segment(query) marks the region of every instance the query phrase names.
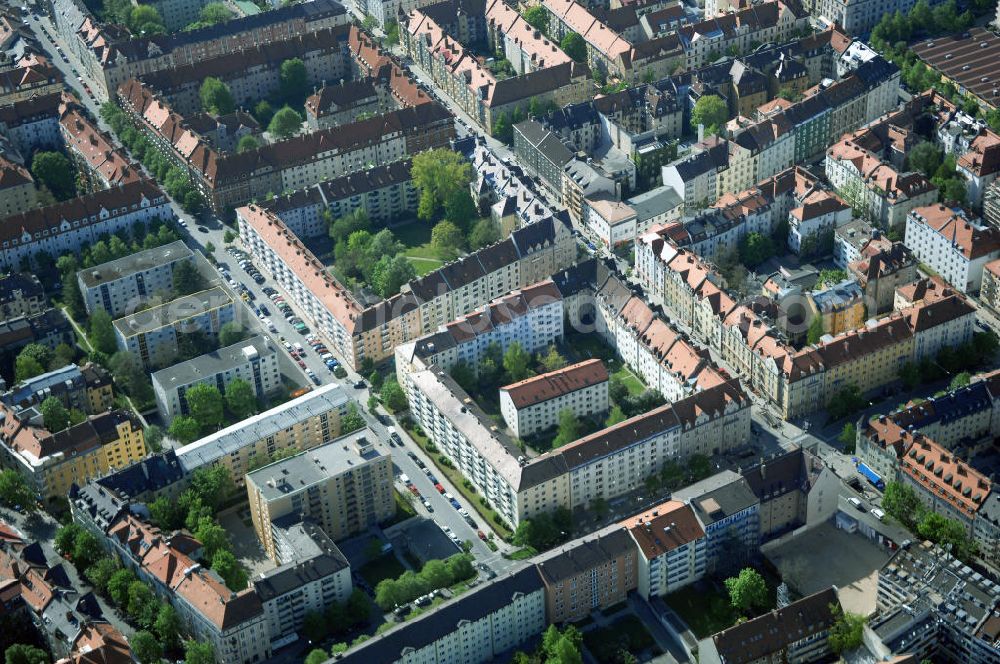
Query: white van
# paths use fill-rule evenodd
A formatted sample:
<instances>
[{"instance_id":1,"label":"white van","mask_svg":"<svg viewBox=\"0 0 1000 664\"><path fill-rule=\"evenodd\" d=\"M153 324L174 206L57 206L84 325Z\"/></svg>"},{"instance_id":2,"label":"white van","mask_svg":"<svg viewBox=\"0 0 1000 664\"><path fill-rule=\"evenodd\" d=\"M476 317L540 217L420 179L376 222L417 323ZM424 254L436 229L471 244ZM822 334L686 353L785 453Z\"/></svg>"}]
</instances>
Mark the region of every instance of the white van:
<instances>
[{"instance_id":1,"label":"white van","mask_svg":"<svg viewBox=\"0 0 1000 664\"><path fill-rule=\"evenodd\" d=\"M849 503L861 511L865 511L861 500L856 497L850 497L848 500Z\"/></svg>"},{"instance_id":2,"label":"white van","mask_svg":"<svg viewBox=\"0 0 1000 664\"><path fill-rule=\"evenodd\" d=\"M872 515L876 517L879 521L883 520L885 516L885 512L878 508L872 508L870 511Z\"/></svg>"}]
</instances>

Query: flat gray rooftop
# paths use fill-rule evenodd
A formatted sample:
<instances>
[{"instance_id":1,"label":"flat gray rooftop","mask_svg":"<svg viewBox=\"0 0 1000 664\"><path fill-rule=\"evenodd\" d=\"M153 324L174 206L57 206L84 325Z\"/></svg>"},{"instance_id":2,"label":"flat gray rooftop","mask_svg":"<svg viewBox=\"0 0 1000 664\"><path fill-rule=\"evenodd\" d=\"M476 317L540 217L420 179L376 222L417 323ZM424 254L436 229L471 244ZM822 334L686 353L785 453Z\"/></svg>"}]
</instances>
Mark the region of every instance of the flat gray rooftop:
<instances>
[{"instance_id":1,"label":"flat gray rooftop","mask_svg":"<svg viewBox=\"0 0 1000 664\"><path fill-rule=\"evenodd\" d=\"M191 257L193 253L182 241L178 240L162 246L146 250L104 263L100 265L78 271L79 278L88 288L127 277L138 272L144 271L182 259Z\"/></svg>"},{"instance_id":2,"label":"flat gray rooftop","mask_svg":"<svg viewBox=\"0 0 1000 664\"><path fill-rule=\"evenodd\" d=\"M276 354L276 349L263 335L256 335L245 340L158 371L153 374L153 380L168 389L191 384L206 378L244 365L254 357L270 356Z\"/></svg>"},{"instance_id":3,"label":"flat gray rooftop","mask_svg":"<svg viewBox=\"0 0 1000 664\"><path fill-rule=\"evenodd\" d=\"M223 288L216 286L203 291L181 297L149 309L115 320L114 325L124 337L128 337L152 331L199 315L213 309L232 303L232 299Z\"/></svg>"}]
</instances>

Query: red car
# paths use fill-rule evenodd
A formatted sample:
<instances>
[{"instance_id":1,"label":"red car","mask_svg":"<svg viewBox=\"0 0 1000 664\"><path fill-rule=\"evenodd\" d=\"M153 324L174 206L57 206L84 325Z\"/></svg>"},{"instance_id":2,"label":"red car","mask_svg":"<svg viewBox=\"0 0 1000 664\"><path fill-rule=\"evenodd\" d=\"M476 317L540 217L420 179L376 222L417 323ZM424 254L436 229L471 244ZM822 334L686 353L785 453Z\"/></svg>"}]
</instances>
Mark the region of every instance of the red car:
<instances>
[{"instance_id":1,"label":"red car","mask_svg":"<svg viewBox=\"0 0 1000 664\"><path fill-rule=\"evenodd\" d=\"M306 369L307 368L305 363L301 360L298 360L298 364L302 369Z\"/></svg>"},{"instance_id":2,"label":"red car","mask_svg":"<svg viewBox=\"0 0 1000 664\"><path fill-rule=\"evenodd\" d=\"M477 533L478 537L483 541L487 541L487 537L483 531L478 529Z\"/></svg>"},{"instance_id":3,"label":"red car","mask_svg":"<svg viewBox=\"0 0 1000 664\"><path fill-rule=\"evenodd\" d=\"M439 492L439 493L444 494L445 492L445 488L439 483L438 483L434 485L435 487Z\"/></svg>"},{"instance_id":4,"label":"red car","mask_svg":"<svg viewBox=\"0 0 1000 664\"><path fill-rule=\"evenodd\" d=\"M413 484L409 484L411 485L408 485L408 488L414 495L419 496L419 491Z\"/></svg>"}]
</instances>

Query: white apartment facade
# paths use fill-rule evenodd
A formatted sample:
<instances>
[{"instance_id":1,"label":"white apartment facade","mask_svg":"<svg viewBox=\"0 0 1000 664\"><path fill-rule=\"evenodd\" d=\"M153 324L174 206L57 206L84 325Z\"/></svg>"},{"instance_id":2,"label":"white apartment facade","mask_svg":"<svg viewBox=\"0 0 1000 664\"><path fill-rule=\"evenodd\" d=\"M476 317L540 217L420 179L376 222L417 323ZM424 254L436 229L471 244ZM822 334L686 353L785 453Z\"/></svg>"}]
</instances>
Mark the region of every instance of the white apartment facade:
<instances>
[{"instance_id":1,"label":"white apartment facade","mask_svg":"<svg viewBox=\"0 0 1000 664\"><path fill-rule=\"evenodd\" d=\"M905 244L921 262L926 263L959 292L966 293L978 292L982 283L983 269L987 263L1000 256L1000 230L968 218L964 215L939 204L912 210L907 217L905 237Z\"/></svg>"},{"instance_id":2,"label":"white apartment facade","mask_svg":"<svg viewBox=\"0 0 1000 664\"><path fill-rule=\"evenodd\" d=\"M609 407L608 384L608 373L601 360L592 359L554 371L526 379L500 388L500 408L502 416L515 437L522 438L549 429L558 424L562 412L567 410L577 417L586 417L605 412Z\"/></svg>"},{"instance_id":3,"label":"white apartment facade","mask_svg":"<svg viewBox=\"0 0 1000 664\"><path fill-rule=\"evenodd\" d=\"M170 293L173 287L173 269L182 261L194 262L194 254L181 240L163 246L146 250L90 268L83 269L77 272L77 279L87 312L91 315L98 308L102 308L114 318L118 318L158 293Z\"/></svg>"},{"instance_id":4,"label":"white apartment facade","mask_svg":"<svg viewBox=\"0 0 1000 664\"><path fill-rule=\"evenodd\" d=\"M622 522L635 542L638 550L638 592L646 599L674 592L701 579L705 574L708 558L708 538L693 509L689 505L672 499L652 510Z\"/></svg>"},{"instance_id":5,"label":"white apartment facade","mask_svg":"<svg viewBox=\"0 0 1000 664\"><path fill-rule=\"evenodd\" d=\"M266 337L258 335L232 345L156 372L152 374L153 389L158 411L163 421L168 422L175 417L190 414L185 394L192 387L203 384L215 387L224 395L228 386L236 379L243 380L253 388L255 395L259 401L282 387L277 350Z\"/></svg>"}]
</instances>

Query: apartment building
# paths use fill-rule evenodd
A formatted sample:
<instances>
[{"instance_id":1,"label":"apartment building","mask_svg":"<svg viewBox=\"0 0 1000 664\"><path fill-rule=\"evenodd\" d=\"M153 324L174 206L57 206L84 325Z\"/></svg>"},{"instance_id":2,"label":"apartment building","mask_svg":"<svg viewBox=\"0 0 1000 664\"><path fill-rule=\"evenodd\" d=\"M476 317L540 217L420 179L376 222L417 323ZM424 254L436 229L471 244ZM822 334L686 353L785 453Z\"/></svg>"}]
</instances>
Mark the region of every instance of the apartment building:
<instances>
[{"instance_id":1,"label":"apartment building","mask_svg":"<svg viewBox=\"0 0 1000 664\"><path fill-rule=\"evenodd\" d=\"M182 533L168 535L134 515L126 513L118 517L107 529L104 540L108 549L114 554L160 597L173 606L192 638L211 645L217 662L248 664L265 660L271 653L268 623L256 590L252 587L236 592L228 588L216 573L195 562L188 554L201 546L198 541Z\"/></svg>"},{"instance_id":2,"label":"apartment building","mask_svg":"<svg viewBox=\"0 0 1000 664\"><path fill-rule=\"evenodd\" d=\"M198 21L201 10L208 3L207 0L153 0L148 4L156 9L164 20L164 24L167 32L179 31L189 25Z\"/></svg>"},{"instance_id":3,"label":"apartment building","mask_svg":"<svg viewBox=\"0 0 1000 664\"><path fill-rule=\"evenodd\" d=\"M564 327L562 296L550 278L541 282L513 292L488 304L482 308L441 327L435 332L397 347L395 354L397 375L400 385L409 390L408 375L434 365L448 372L459 363L463 363L474 372L478 372L477 368L491 346L499 346L504 353L515 341L528 353L538 352L563 339Z\"/></svg>"},{"instance_id":4,"label":"apartment building","mask_svg":"<svg viewBox=\"0 0 1000 664\"><path fill-rule=\"evenodd\" d=\"M707 558L707 538L704 530L690 506L672 499L649 511L623 521L621 525L626 528L639 549L638 576L638 592L646 599L674 592L702 578L705 574Z\"/></svg>"},{"instance_id":5,"label":"apartment building","mask_svg":"<svg viewBox=\"0 0 1000 664\"><path fill-rule=\"evenodd\" d=\"M72 364L19 382L0 396L0 401L14 409L17 415L39 405L48 397L55 397L68 409L76 409L83 413L96 414L108 410L112 402L112 382L110 374L100 365L89 363L81 367Z\"/></svg>"},{"instance_id":6,"label":"apartment building","mask_svg":"<svg viewBox=\"0 0 1000 664\"><path fill-rule=\"evenodd\" d=\"M585 619L595 610L601 610L625 601L628 593L637 588L637 548L624 527L610 526L591 536L580 539L540 557L535 564L545 586L546 618L549 624L560 624Z\"/></svg>"},{"instance_id":7,"label":"apartment building","mask_svg":"<svg viewBox=\"0 0 1000 664\"><path fill-rule=\"evenodd\" d=\"M901 242L893 242L880 236L867 241L859 252L858 258L846 264L847 273L856 280L863 291L869 315L886 313L894 308L895 294L898 288L917 280L917 262L909 249Z\"/></svg>"},{"instance_id":8,"label":"apartment building","mask_svg":"<svg viewBox=\"0 0 1000 664\"><path fill-rule=\"evenodd\" d=\"M234 320L235 313L233 300L226 290L216 285L206 290L172 300L141 312L129 314L113 321L118 348L129 353L147 369L162 367L172 363L176 360L180 335L199 331L211 338L216 338L222 326Z\"/></svg>"},{"instance_id":9,"label":"apartment building","mask_svg":"<svg viewBox=\"0 0 1000 664\"><path fill-rule=\"evenodd\" d=\"M947 663L986 664L997 660L1000 655L996 637L997 598L1000 593L1000 586L957 560L951 553L926 541L910 543L896 551L892 558L879 570L876 603L879 618L871 623L875 654L887 656L900 652Z\"/></svg>"},{"instance_id":10,"label":"apartment building","mask_svg":"<svg viewBox=\"0 0 1000 664\"><path fill-rule=\"evenodd\" d=\"M310 238L327 235L328 225L324 218L324 213L328 212L331 218L338 219L362 209L373 224L385 224L416 212L419 201L419 196L410 176L411 161L407 159L358 171L341 177L318 183L262 203L265 208L284 222L290 231L300 238Z\"/></svg>"},{"instance_id":11,"label":"apartment building","mask_svg":"<svg viewBox=\"0 0 1000 664\"><path fill-rule=\"evenodd\" d=\"M483 664L542 633L547 624L545 587L541 575L533 564L475 587L460 598L397 626L348 650L340 659L346 664L365 662L424 664Z\"/></svg>"},{"instance_id":12,"label":"apartment building","mask_svg":"<svg viewBox=\"0 0 1000 664\"><path fill-rule=\"evenodd\" d=\"M81 247L91 245L103 237L122 231L129 231L137 223L148 224L152 221L170 219L172 215L167 198L152 180L141 180L117 187L95 192L51 205L8 217L0 231L0 267L9 270L25 269L33 263L40 252L54 258L65 253L77 253Z\"/></svg>"},{"instance_id":13,"label":"apartment building","mask_svg":"<svg viewBox=\"0 0 1000 664\"><path fill-rule=\"evenodd\" d=\"M809 15L793 3L786 4L779 1L769 1L744 9L707 19L701 22L680 27L677 32L685 51L687 68L692 69L706 65L729 51L744 53L751 51L753 43L786 42L801 31L808 29Z\"/></svg>"},{"instance_id":14,"label":"apartment building","mask_svg":"<svg viewBox=\"0 0 1000 664\"><path fill-rule=\"evenodd\" d=\"M699 661L709 664L722 664L739 661L780 661L796 664L818 661L830 655L829 634L836 620L834 607L840 607L840 601L834 586L717 633L699 642Z\"/></svg>"},{"instance_id":15,"label":"apartment building","mask_svg":"<svg viewBox=\"0 0 1000 664\"><path fill-rule=\"evenodd\" d=\"M391 356L398 345L419 338L444 324L512 291L537 282L570 265L576 259L576 245L567 221L560 217L549 217L514 231L508 238L403 285L399 294L365 308L326 272L322 264L275 215L252 205L237 211L241 234L246 247L295 300L310 320L330 338L348 364L356 368L367 358L379 363Z\"/></svg>"},{"instance_id":16,"label":"apartment building","mask_svg":"<svg viewBox=\"0 0 1000 664\"><path fill-rule=\"evenodd\" d=\"M61 309L49 308L41 313L27 316L21 316L0 320L0 350L15 355L22 348L30 343L39 343L53 350L60 344L70 345L76 342L75 332Z\"/></svg>"},{"instance_id":17,"label":"apartment building","mask_svg":"<svg viewBox=\"0 0 1000 664\"><path fill-rule=\"evenodd\" d=\"M102 308L114 318L121 317L156 295L162 296L173 292L173 269L182 262L195 263L194 254L181 240L146 250L90 268L86 268L77 272L77 279L87 312L91 315L98 308Z\"/></svg>"},{"instance_id":18,"label":"apartment building","mask_svg":"<svg viewBox=\"0 0 1000 664\"><path fill-rule=\"evenodd\" d=\"M65 105L76 101L61 90L57 90L43 95L34 96L12 103L0 106L0 128L10 142L11 147L23 156L42 148L58 148L63 142L61 138L59 120Z\"/></svg>"},{"instance_id":19,"label":"apartment building","mask_svg":"<svg viewBox=\"0 0 1000 664\"><path fill-rule=\"evenodd\" d=\"M710 137L693 146L690 154L662 167L662 180L664 185L672 188L683 201L685 212L704 209L718 198L718 181L719 173L727 169L729 162L729 149L727 140L716 137Z\"/></svg>"},{"instance_id":20,"label":"apartment building","mask_svg":"<svg viewBox=\"0 0 1000 664\"><path fill-rule=\"evenodd\" d=\"M442 105L432 102L396 110L348 124L304 134L239 153L221 153L185 125L185 118L172 110L167 102L145 84L130 78L117 89L119 103L132 121L169 160L187 171L194 184L216 212L243 205L257 198L265 198L269 192L292 190L361 170L368 164L387 164L427 149L445 147L455 136L453 117Z\"/></svg>"},{"instance_id":21,"label":"apartment building","mask_svg":"<svg viewBox=\"0 0 1000 664\"><path fill-rule=\"evenodd\" d=\"M584 198L582 221L590 230L593 235L606 247L612 249L621 245L634 242L637 231L637 215L635 210L625 203L602 196L596 199Z\"/></svg>"},{"instance_id":22,"label":"apartment building","mask_svg":"<svg viewBox=\"0 0 1000 664\"><path fill-rule=\"evenodd\" d=\"M353 587L350 564L332 540L313 521L300 521L292 525L278 530L282 546L278 549L287 555L278 557L279 566L263 573L252 582L268 621L268 629L273 648L286 641L288 637L302 630L306 614L313 612L321 613L334 604L347 602Z\"/></svg>"},{"instance_id":23,"label":"apartment building","mask_svg":"<svg viewBox=\"0 0 1000 664\"><path fill-rule=\"evenodd\" d=\"M962 523L969 535L973 535L973 525L978 509L985 501L991 490L991 481L949 450L942 447L928 437L923 436L918 439L914 437L913 443L900 461L899 477L903 483L912 487L926 508Z\"/></svg>"},{"instance_id":24,"label":"apartment building","mask_svg":"<svg viewBox=\"0 0 1000 664\"><path fill-rule=\"evenodd\" d=\"M918 260L927 264L960 293L973 293L979 291L982 283L984 266L1000 256L1000 230L968 218L964 214L939 204L913 209L907 217L905 243Z\"/></svg>"},{"instance_id":25,"label":"apartment building","mask_svg":"<svg viewBox=\"0 0 1000 664\"><path fill-rule=\"evenodd\" d=\"M291 38L295 36L348 24L346 8L333 0L320 0L315 2L288 5L265 12L236 18L222 23L192 31L178 31L168 35L136 36L122 26L100 22L87 12L69 2L60 2L61 10L53 13L56 29L82 64L97 96L102 102L113 99L119 86L130 78L198 63L221 55Z\"/></svg>"},{"instance_id":26,"label":"apartment building","mask_svg":"<svg viewBox=\"0 0 1000 664\"><path fill-rule=\"evenodd\" d=\"M246 419L177 449L176 456L185 473L189 474L199 467L221 465L229 470L237 485L241 485L248 469L278 452L290 449L302 451L330 442L341 435L341 421L347 413L349 400L342 387L336 384L329 384L310 391L292 400Z\"/></svg>"},{"instance_id":27,"label":"apartment building","mask_svg":"<svg viewBox=\"0 0 1000 664\"><path fill-rule=\"evenodd\" d=\"M400 38L407 52L460 107L490 134L499 118L510 119L515 112L526 113L532 103L563 105L589 100L593 93L589 66L573 61L538 32L531 29L521 17L501 0L445 0L410 10L401 23ZM514 77L498 78L464 44L478 40L488 41L498 49L505 49L521 69Z\"/></svg>"},{"instance_id":28,"label":"apartment building","mask_svg":"<svg viewBox=\"0 0 1000 664\"><path fill-rule=\"evenodd\" d=\"M0 279L0 314L6 319L43 313L47 307L47 300L43 287L36 274L26 273L12 273Z\"/></svg>"},{"instance_id":29,"label":"apartment building","mask_svg":"<svg viewBox=\"0 0 1000 664\"><path fill-rule=\"evenodd\" d=\"M502 416L515 437L524 438L549 429L557 425L563 412L569 410L575 417L588 417L606 412L609 408L608 387L608 371L600 359L591 359L557 370L535 376L500 388L500 408Z\"/></svg>"},{"instance_id":30,"label":"apartment building","mask_svg":"<svg viewBox=\"0 0 1000 664\"><path fill-rule=\"evenodd\" d=\"M34 96L41 96L63 90L63 77L61 71L46 60L30 59L21 60L16 66L0 70L0 105L4 105L24 101Z\"/></svg>"},{"instance_id":31,"label":"apartment building","mask_svg":"<svg viewBox=\"0 0 1000 664\"><path fill-rule=\"evenodd\" d=\"M828 179L846 201L867 219L883 228L899 228L904 226L908 215L913 209L934 204L937 199L937 188L921 174L916 172L902 172L857 142L853 134L845 137L828 149L825 164L825 172Z\"/></svg>"},{"instance_id":32,"label":"apartment building","mask_svg":"<svg viewBox=\"0 0 1000 664\"><path fill-rule=\"evenodd\" d=\"M217 388L221 394L225 394L229 384L236 379L242 380L250 385L257 399L262 402L271 394L282 388L277 349L267 337L258 335L237 343L155 372L151 376L157 409L164 422L172 421L175 417L189 415L190 411L185 395L188 390L197 385L208 385Z\"/></svg>"},{"instance_id":33,"label":"apartment building","mask_svg":"<svg viewBox=\"0 0 1000 664\"><path fill-rule=\"evenodd\" d=\"M140 180L142 176L141 167L131 161L125 152L111 136L99 130L75 104L63 104L66 108L60 116L59 126L63 144L77 166L80 182L86 191L95 191Z\"/></svg>"},{"instance_id":34,"label":"apartment building","mask_svg":"<svg viewBox=\"0 0 1000 664\"><path fill-rule=\"evenodd\" d=\"M3 403L0 412L4 416L0 433L0 452L5 466L16 470L39 497L49 500L65 497L73 484L83 485L88 480L141 459L146 453L142 423L130 413L119 410L108 411L90 417L85 421L58 432L50 432L38 423L38 412L27 412L18 417L16 411Z\"/></svg>"},{"instance_id":35,"label":"apartment building","mask_svg":"<svg viewBox=\"0 0 1000 664\"><path fill-rule=\"evenodd\" d=\"M762 500L754 493L749 482L739 474L732 471L723 471L706 479L673 492L672 499L684 503L690 507L704 531L706 539L704 566L706 574L720 575L731 572L735 573L744 566L752 563L760 548L761 538L760 510Z\"/></svg>"},{"instance_id":36,"label":"apartment building","mask_svg":"<svg viewBox=\"0 0 1000 664\"><path fill-rule=\"evenodd\" d=\"M392 486L393 474L391 459L375 450L375 433L366 428L247 473L246 484L254 527L268 557L278 560L274 523L283 520L311 519L334 541L360 533L390 517L396 512Z\"/></svg>"},{"instance_id":37,"label":"apartment building","mask_svg":"<svg viewBox=\"0 0 1000 664\"><path fill-rule=\"evenodd\" d=\"M25 212L37 206L37 193L34 180L29 171L23 166L0 156L0 218Z\"/></svg>"}]
</instances>

